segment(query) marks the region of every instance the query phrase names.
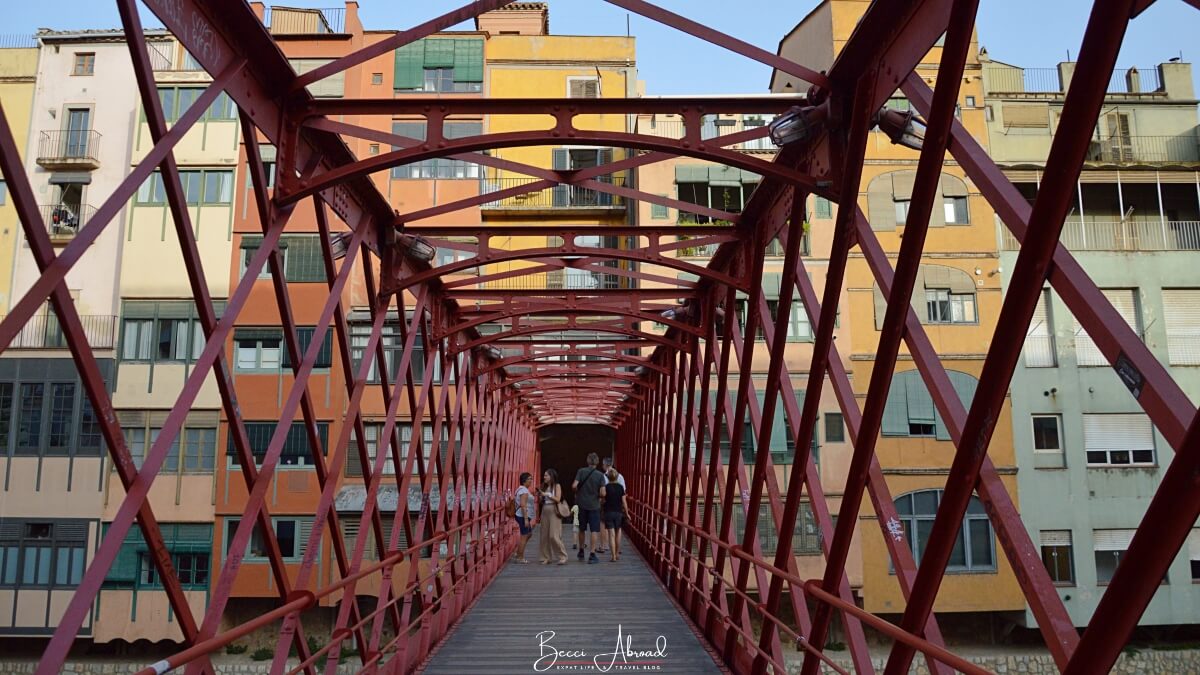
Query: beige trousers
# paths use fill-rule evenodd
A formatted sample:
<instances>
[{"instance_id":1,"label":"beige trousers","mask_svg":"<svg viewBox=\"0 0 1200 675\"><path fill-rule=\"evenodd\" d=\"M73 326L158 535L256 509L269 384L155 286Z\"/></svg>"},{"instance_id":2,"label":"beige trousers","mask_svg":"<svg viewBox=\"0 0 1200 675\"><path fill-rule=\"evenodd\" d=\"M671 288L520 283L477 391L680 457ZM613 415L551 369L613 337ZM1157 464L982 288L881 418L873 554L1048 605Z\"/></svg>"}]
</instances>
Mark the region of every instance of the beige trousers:
<instances>
[{"instance_id":1,"label":"beige trousers","mask_svg":"<svg viewBox=\"0 0 1200 675\"><path fill-rule=\"evenodd\" d=\"M562 538L562 521L552 506L548 506L543 511L539 534L540 562L554 562L556 557L558 562L566 562L567 555Z\"/></svg>"}]
</instances>

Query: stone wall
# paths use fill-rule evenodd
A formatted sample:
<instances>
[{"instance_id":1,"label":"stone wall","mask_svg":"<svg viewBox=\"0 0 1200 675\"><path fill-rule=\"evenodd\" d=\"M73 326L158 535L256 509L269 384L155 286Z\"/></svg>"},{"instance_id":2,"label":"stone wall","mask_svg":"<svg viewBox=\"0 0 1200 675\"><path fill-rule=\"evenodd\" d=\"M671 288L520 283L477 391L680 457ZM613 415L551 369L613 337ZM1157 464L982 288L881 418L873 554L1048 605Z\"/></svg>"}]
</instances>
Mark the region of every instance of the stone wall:
<instances>
[{"instance_id":1,"label":"stone wall","mask_svg":"<svg viewBox=\"0 0 1200 675\"><path fill-rule=\"evenodd\" d=\"M1126 675L1157 675L1167 673L1200 673L1200 650L1150 650L1136 651L1130 650L1122 654L1111 672ZM967 659L992 673L1005 674L1056 675L1060 672L1048 654L973 656ZM929 675L928 667L924 660L916 659L910 669L910 674ZM852 673L853 667L849 657L837 656L832 659ZM798 674L801 670L801 660L789 661L788 674ZM887 658L874 658L874 666L877 672L882 672ZM834 673L832 669L825 668L823 673Z\"/></svg>"}]
</instances>

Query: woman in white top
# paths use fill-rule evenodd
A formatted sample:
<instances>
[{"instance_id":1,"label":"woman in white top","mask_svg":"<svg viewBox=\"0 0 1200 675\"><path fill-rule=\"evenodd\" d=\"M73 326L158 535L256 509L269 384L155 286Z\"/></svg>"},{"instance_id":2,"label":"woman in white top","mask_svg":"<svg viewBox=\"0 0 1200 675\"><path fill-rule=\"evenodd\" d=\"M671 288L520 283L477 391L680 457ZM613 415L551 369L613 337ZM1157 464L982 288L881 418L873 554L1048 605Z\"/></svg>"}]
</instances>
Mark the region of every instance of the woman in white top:
<instances>
[{"instance_id":1,"label":"woman in white top","mask_svg":"<svg viewBox=\"0 0 1200 675\"><path fill-rule=\"evenodd\" d=\"M515 515L520 533L516 554L516 562L524 565L528 562L525 558L525 548L532 533L537 514L536 509L536 501L531 489L533 485L532 475L528 472L523 472L520 477L521 484L514 496L517 507Z\"/></svg>"}]
</instances>

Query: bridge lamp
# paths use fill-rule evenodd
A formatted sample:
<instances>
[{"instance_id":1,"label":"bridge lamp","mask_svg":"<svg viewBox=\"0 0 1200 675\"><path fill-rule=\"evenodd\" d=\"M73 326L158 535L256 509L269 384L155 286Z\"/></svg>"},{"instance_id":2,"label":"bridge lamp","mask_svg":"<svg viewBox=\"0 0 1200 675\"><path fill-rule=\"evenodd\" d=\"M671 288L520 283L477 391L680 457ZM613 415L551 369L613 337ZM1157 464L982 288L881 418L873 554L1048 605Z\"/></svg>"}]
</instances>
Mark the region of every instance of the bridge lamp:
<instances>
[{"instance_id":1,"label":"bridge lamp","mask_svg":"<svg viewBox=\"0 0 1200 675\"><path fill-rule=\"evenodd\" d=\"M401 234L397 240L397 246L410 258L428 263L434 259L436 252L436 247L425 238L411 234Z\"/></svg>"},{"instance_id":2,"label":"bridge lamp","mask_svg":"<svg viewBox=\"0 0 1200 675\"><path fill-rule=\"evenodd\" d=\"M876 123L879 129L885 133L894 144L919 151L922 149L927 127L926 123L912 111L902 111L884 108L876 116Z\"/></svg>"},{"instance_id":3,"label":"bridge lamp","mask_svg":"<svg viewBox=\"0 0 1200 675\"><path fill-rule=\"evenodd\" d=\"M769 136L774 144L781 148L790 145L807 141L815 136L821 124L827 116L826 108L822 106L810 106L804 107L796 106L776 118L768 125Z\"/></svg>"},{"instance_id":4,"label":"bridge lamp","mask_svg":"<svg viewBox=\"0 0 1200 675\"><path fill-rule=\"evenodd\" d=\"M332 253L332 258L335 260L342 259L347 255L353 232L340 232L331 235L329 239L330 246Z\"/></svg>"}]
</instances>

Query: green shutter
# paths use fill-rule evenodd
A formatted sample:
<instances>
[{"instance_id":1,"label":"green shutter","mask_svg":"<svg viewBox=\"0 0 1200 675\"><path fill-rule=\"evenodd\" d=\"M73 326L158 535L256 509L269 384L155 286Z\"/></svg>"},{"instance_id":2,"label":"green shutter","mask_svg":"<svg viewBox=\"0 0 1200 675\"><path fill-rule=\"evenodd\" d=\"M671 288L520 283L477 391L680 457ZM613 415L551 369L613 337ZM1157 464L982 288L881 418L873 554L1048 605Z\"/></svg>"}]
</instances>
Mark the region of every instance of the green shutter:
<instances>
[{"instance_id":1,"label":"green shutter","mask_svg":"<svg viewBox=\"0 0 1200 675\"><path fill-rule=\"evenodd\" d=\"M288 282L326 282L326 277L320 242L317 235L305 235L288 237L285 276Z\"/></svg>"},{"instance_id":2,"label":"green shutter","mask_svg":"<svg viewBox=\"0 0 1200 675\"><path fill-rule=\"evenodd\" d=\"M419 89L423 87L424 81L424 57L425 49L423 39L403 46L396 50L395 59L394 89L400 90L405 89Z\"/></svg>"},{"instance_id":3,"label":"green shutter","mask_svg":"<svg viewBox=\"0 0 1200 675\"><path fill-rule=\"evenodd\" d=\"M676 166L676 183L707 183L709 178L709 170L707 165L697 165L681 164Z\"/></svg>"},{"instance_id":4,"label":"green shutter","mask_svg":"<svg viewBox=\"0 0 1200 675\"><path fill-rule=\"evenodd\" d=\"M831 204L829 200L823 197L818 196L815 200L815 205L816 217L819 218L828 219L832 217L832 213Z\"/></svg>"},{"instance_id":5,"label":"green shutter","mask_svg":"<svg viewBox=\"0 0 1200 675\"><path fill-rule=\"evenodd\" d=\"M453 61L454 71L454 82L483 82L483 40L477 39L461 39L455 40Z\"/></svg>"},{"instance_id":6,"label":"green shutter","mask_svg":"<svg viewBox=\"0 0 1200 675\"><path fill-rule=\"evenodd\" d=\"M905 386L898 375L893 381L889 390L881 426L881 434L885 436L905 436L909 435L907 400Z\"/></svg>"},{"instance_id":7,"label":"green shutter","mask_svg":"<svg viewBox=\"0 0 1200 675\"><path fill-rule=\"evenodd\" d=\"M932 398L921 379L920 374L916 371L907 371L896 375L896 384L905 387L908 411L908 419L910 423L919 424L929 424L935 422L936 413Z\"/></svg>"},{"instance_id":8,"label":"green shutter","mask_svg":"<svg viewBox=\"0 0 1200 675\"><path fill-rule=\"evenodd\" d=\"M455 40L449 39L426 39L425 44L423 66L427 68L449 68L455 65Z\"/></svg>"},{"instance_id":9,"label":"green shutter","mask_svg":"<svg viewBox=\"0 0 1200 675\"><path fill-rule=\"evenodd\" d=\"M710 166L708 173L708 181L710 185L715 186L740 187L742 183L741 176L741 170L733 167L723 166Z\"/></svg>"},{"instance_id":10,"label":"green shutter","mask_svg":"<svg viewBox=\"0 0 1200 675\"><path fill-rule=\"evenodd\" d=\"M669 207L659 204L651 204L651 219L669 219ZM657 195L661 197L667 197L667 195Z\"/></svg>"}]
</instances>

